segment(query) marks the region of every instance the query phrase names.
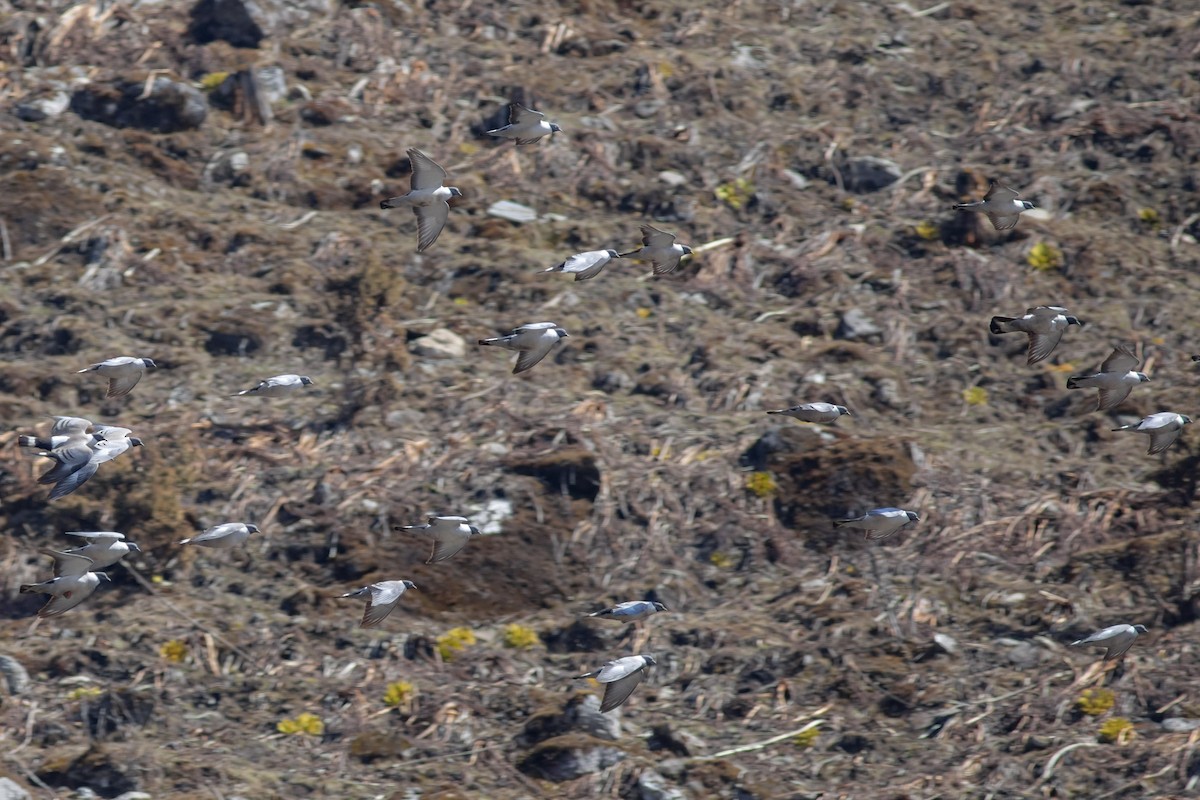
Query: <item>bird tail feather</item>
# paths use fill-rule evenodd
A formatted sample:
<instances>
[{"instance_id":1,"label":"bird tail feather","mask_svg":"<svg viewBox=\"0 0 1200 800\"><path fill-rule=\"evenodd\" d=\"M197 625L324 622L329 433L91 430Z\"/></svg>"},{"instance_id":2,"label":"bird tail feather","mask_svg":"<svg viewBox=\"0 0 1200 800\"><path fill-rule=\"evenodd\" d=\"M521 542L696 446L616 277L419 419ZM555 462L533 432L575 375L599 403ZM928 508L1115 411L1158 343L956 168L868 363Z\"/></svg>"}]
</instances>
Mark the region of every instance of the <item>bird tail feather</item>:
<instances>
[{"instance_id":1,"label":"bird tail feather","mask_svg":"<svg viewBox=\"0 0 1200 800\"><path fill-rule=\"evenodd\" d=\"M993 316L990 322L989 329L992 334L1003 334L1011 331L1005 329L1003 326L1013 321L1014 318L999 316Z\"/></svg>"}]
</instances>

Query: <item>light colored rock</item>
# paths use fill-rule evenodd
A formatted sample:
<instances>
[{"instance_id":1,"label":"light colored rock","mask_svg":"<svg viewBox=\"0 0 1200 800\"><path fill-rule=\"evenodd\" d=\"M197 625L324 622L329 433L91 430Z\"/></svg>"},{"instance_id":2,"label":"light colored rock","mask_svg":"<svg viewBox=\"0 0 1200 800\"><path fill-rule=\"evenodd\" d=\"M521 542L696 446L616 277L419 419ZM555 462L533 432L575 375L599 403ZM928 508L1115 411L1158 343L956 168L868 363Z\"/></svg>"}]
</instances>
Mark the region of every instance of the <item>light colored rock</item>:
<instances>
[{"instance_id":1,"label":"light colored rock","mask_svg":"<svg viewBox=\"0 0 1200 800\"><path fill-rule=\"evenodd\" d=\"M495 201L488 209L487 214L516 223L524 223L536 221L539 215L533 208L507 200Z\"/></svg>"},{"instance_id":2,"label":"light colored rock","mask_svg":"<svg viewBox=\"0 0 1200 800\"><path fill-rule=\"evenodd\" d=\"M466 351L466 342L464 338L447 329L436 329L429 334L414 340L408 344L409 351L419 357L438 359L453 359L464 358Z\"/></svg>"},{"instance_id":3,"label":"light colored rock","mask_svg":"<svg viewBox=\"0 0 1200 800\"><path fill-rule=\"evenodd\" d=\"M638 778L638 788L640 800L685 800L686 796L681 789L669 785L665 777L653 770L644 770Z\"/></svg>"},{"instance_id":4,"label":"light colored rock","mask_svg":"<svg viewBox=\"0 0 1200 800\"><path fill-rule=\"evenodd\" d=\"M31 795L17 784L13 781L7 778L0 778L0 800L31 800Z\"/></svg>"}]
</instances>

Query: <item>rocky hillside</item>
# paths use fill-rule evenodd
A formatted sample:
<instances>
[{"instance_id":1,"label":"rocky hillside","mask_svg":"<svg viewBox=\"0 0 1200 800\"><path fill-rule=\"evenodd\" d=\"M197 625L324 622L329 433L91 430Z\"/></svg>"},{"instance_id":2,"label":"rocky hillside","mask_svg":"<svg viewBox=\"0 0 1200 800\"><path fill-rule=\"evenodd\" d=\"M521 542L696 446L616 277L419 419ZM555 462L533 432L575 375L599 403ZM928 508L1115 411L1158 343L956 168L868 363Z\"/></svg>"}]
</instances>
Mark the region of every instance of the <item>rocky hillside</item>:
<instances>
[{"instance_id":1,"label":"rocky hillside","mask_svg":"<svg viewBox=\"0 0 1200 800\"><path fill-rule=\"evenodd\" d=\"M1200 417L1200 245L1200 13L1191 2L985 3L581 1L562 4L305 0L0 0L0 492L0 798L403 798L621 798L628 800L1185 796L1196 787L1198 551L1194 526L1200 428L1159 456L1146 456L1146 437L1110 430L1162 409ZM146 444L105 465L79 491L51 503L38 479L49 463L17 448L17 434L47 431L51 413L131 427ZM68 548L74 530L119 530L141 546L85 604L57 619L36 619L43 598L17 589L51 576L46 548ZM409 188L408 147L428 153L461 191L438 243L419 255L414 215L378 203ZM636 248L645 222L675 234L698 253L670 276L621 260L587 282L539 272L582 250ZM1081 320L1047 362L1027 367L1023 335L990 336L988 319L1043 304L1068 306ZM1065 388L1125 341L1151 379L1112 412L1095 412L1096 393ZM658 660L626 706L601 716L596 685L572 677L638 651ZM474 342L546 319L571 336L529 373L511 375L513 355ZM451 560L427 566L428 540L392 529L436 513L467 515L484 533ZM982 196L995 179L1037 204L1011 232L950 207ZM417 584L378 629L360 630L361 602L338 596L374 581L405 578ZM75 371L113 355L147 356L158 363L126 398L105 399L104 380ZM543 111L564 130L529 147L491 138L513 100ZM878 543L831 524L879 505L914 509L922 520ZM1104 626L1128 621L1150 628L1118 666L1068 643ZM260 527L243 549L181 548L178 541L227 520ZM615 601L647 598L670 609L635 627L582 618ZM808 400L845 404L854 415L818 427L763 413ZM230 396L280 372L309 375L315 385L281 399Z\"/></svg>"}]
</instances>

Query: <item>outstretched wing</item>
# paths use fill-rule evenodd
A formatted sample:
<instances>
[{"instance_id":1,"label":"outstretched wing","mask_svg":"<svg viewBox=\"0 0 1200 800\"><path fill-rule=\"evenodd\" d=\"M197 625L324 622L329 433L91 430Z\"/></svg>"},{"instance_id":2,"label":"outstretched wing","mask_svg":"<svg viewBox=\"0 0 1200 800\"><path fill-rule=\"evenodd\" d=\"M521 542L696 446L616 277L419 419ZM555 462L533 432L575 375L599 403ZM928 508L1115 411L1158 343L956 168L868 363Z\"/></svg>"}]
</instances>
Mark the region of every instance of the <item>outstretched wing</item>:
<instances>
[{"instance_id":1,"label":"outstretched wing","mask_svg":"<svg viewBox=\"0 0 1200 800\"><path fill-rule=\"evenodd\" d=\"M412 190L426 190L435 189L444 184L447 174L443 168L422 152L416 149L410 149L406 151L412 168L411 185Z\"/></svg>"},{"instance_id":2,"label":"outstretched wing","mask_svg":"<svg viewBox=\"0 0 1200 800\"><path fill-rule=\"evenodd\" d=\"M1113 351L1102 364L1100 371L1106 373L1116 373L1123 374L1130 371L1140 363L1128 345L1123 344L1115 347Z\"/></svg>"},{"instance_id":3,"label":"outstretched wing","mask_svg":"<svg viewBox=\"0 0 1200 800\"><path fill-rule=\"evenodd\" d=\"M434 548L430 558L426 563L431 564L449 559L463 549L469 541L470 533L461 533L456 530L449 533L439 534L434 542Z\"/></svg>"},{"instance_id":4,"label":"outstretched wing","mask_svg":"<svg viewBox=\"0 0 1200 800\"><path fill-rule=\"evenodd\" d=\"M609 711L622 705L630 696L643 679L645 675L644 669L640 667L621 678L607 684L600 708L601 713Z\"/></svg>"},{"instance_id":5,"label":"outstretched wing","mask_svg":"<svg viewBox=\"0 0 1200 800\"><path fill-rule=\"evenodd\" d=\"M648 224L643 224L640 228L643 238L643 245L652 248L663 248L670 247L675 241L675 235L659 230Z\"/></svg>"},{"instance_id":6,"label":"outstretched wing","mask_svg":"<svg viewBox=\"0 0 1200 800\"><path fill-rule=\"evenodd\" d=\"M1063 328L1054 328L1050 333L1028 333L1029 343L1027 365L1032 365L1045 359L1051 355L1060 342L1063 335Z\"/></svg>"},{"instance_id":7,"label":"outstretched wing","mask_svg":"<svg viewBox=\"0 0 1200 800\"><path fill-rule=\"evenodd\" d=\"M429 205L414 207L414 211L418 222L418 252L423 252L437 240L447 221L449 212L449 205L444 201L435 201Z\"/></svg>"}]
</instances>

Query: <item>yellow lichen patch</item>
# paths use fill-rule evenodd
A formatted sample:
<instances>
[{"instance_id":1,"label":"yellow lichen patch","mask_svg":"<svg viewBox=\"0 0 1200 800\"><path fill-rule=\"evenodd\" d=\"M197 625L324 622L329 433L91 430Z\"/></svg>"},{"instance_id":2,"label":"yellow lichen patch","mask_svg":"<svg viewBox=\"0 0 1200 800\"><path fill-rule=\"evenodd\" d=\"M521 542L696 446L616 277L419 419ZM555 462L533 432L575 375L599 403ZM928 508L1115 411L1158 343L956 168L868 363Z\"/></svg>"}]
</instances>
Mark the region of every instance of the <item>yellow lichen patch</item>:
<instances>
[{"instance_id":1,"label":"yellow lichen patch","mask_svg":"<svg viewBox=\"0 0 1200 800\"><path fill-rule=\"evenodd\" d=\"M1136 735L1133 725L1128 719L1116 717L1104 722L1100 727L1098 737L1101 742L1124 744Z\"/></svg>"},{"instance_id":2,"label":"yellow lichen patch","mask_svg":"<svg viewBox=\"0 0 1200 800\"><path fill-rule=\"evenodd\" d=\"M437 638L437 649L443 661L451 661L465 647L476 644L476 637L470 629L463 627L455 627Z\"/></svg>"},{"instance_id":3,"label":"yellow lichen patch","mask_svg":"<svg viewBox=\"0 0 1200 800\"><path fill-rule=\"evenodd\" d=\"M81 686L70 691L66 698L71 701L80 700L92 699L99 696L104 692L101 688L93 686Z\"/></svg>"},{"instance_id":4,"label":"yellow lichen patch","mask_svg":"<svg viewBox=\"0 0 1200 800\"><path fill-rule=\"evenodd\" d=\"M988 393L985 388L978 386L972 386L963 390L962 394L964 402L968 405L973 406L980 406L987 405L988 401Z\"/></svg>"},{"instance_id":5,"label":"yellow lichen patch","mask_svg":"<svg viewBox=\"0 0 1200 800\"><path fill-rule=\"evenodd\" d=\"M638 317L642 319L646 319L650 317L652 313L652 309L645 307L638 307L635 312Z\"/></svg>"},{"instance_id":6,"label":"yellow lichen patch","mask_svg":"<svg viewBox=\"0 0 1200 800\"><path fill-rule=\"evenodd\" d=\"M1039 242L1032 247L1027 255L1027 261L1032 268L1039 271L1048 271L1062 267L1064 262L1062 251L1056 247L1044 242Z\"/></svg>"},{"instance_id":7,"label":"yellow lichen patch","mask_svg":"<svg viewBox=\"0 0 1200 800\"><path fill-rule=\"evenodd\" d=\"M1091 716L1099 716L1112 708L1115 702L1115 695L1110 689L1085 689L1076 701L1076 705L1082 713Z\"/></svg>"},{"instance_id":8,"label":"yellow lichen patch","mask_svg":"<svg viewBox=\"0 0 1200 800\"><path fill-rule=\"evenodd\" d=\"M752 182L744 178L738 178L732 181L719 185L714 191L715 197L735 210L739 210L747 204L754 195L755 188Z\"/></svg>"},{"instance_id":9,"label":"yellow lichen patch","mask_svg":"<svg viewBox=\"0 0 1200 800\"><path fill-rule=\"evenodd\" d=\"M218 87L228 78L229 72L214 72L204 75L200 80L200 88L207 92L215 90Z\"/></svg>"},{"instance_id":10,"label":"yellow lichen patch","mask_svg":"<svg viewBox=\"0 0 1200 800\"><path fill-rule=\"evenodd\" d=\"M734 562L730 556L721 552L713 552L709 558L710 563L721 569L727 569L733 566Z\"/></svg>"},{"instance_id":11,"label":"yellow lichen patch","mask_svg":"<svg viewBox=\"0 0 1200 800\"><path fill-rule=\"evenodd\" d=\"M503 637L504 644L509 648L518 649L529 649L540 644L540 638L535 630L516 623L505 625Z\"/></svg>"},{"instance_id":12,"label":"yellow lichen patch","mask_svg":"<svg viewBox=\"0 0 1200 800\"><path fill-rule=\"evenodd\" d=\"M941 234L937 225L930 221L926 220L917 224L914 229L917 236L922 239L928 241L933 241L938 239Z\"/></svg>"},{"instance_id":13,"label":"yellow lichen patch","mask_svg":"<svg viewBox=\"0 0 1200 800\"><path fill-rule=\"evenodd\" d=\"M307 712L303 712L293 719L282 719L276 726L278 732L286 734L300 734L316 736L322 735L324 731L324 724L319 716Z\"/></svg>"},{"instance_id":14,"label":"yellow lichen patch","mask_svg":"<svg viewBox=\"0 0 1200 800\"><path fill-rule=\"evenodd\" d=\"M1156 209L1148 207L1143 207L1137 212L1138 218L1141 223L1151 228L1156 230L1162 226L1161 216Z\"/></svg>"},{"instance_id":15,"label":"yellow lichen patch","mask_svg":"<svg viewBox=\"0 0 1200 800\"><path fill-rule=\"evenodd\" d=\"M188 648L186 643L181 640L170 640L160 646L159 653L162 658L173 663L182 663L188 654Z\"/></svg>"},{"instance_id":16,"label":"yellow lichen patch","mask_svg":"<svg viewBox=\"0 0 1200 800\"><path fill-rule=\"evenodd\" d=\"M763 471L753 472L746 476L745 483L746 490L760 498L765 498L774 495L778 489L778 485L771 473Z\"/></svg>"},{"instance_id":17,"label":"yellow lichen patch","mask_svg":"<svg viewBox=\"0 0 1200 800\"><path fill-rule=\"evenodd\" d=\"M818 727L814 726L796 735L793 739L794 744L798 747L803 748L808 748L813 746L819 736L820 731Z\"/></svg>"},{"instance_id":18,"label":"yellow lichen patch","mask_svg":"<svg viewBox=\"0 0 1200 800\"><path fill-rule=\"evenodd\" d=\"M388 684L384 697L384 703L391 707L403 706L409 704L416 694L416 688L414 684L406 681L399 681Z\"/></svg>"}]
</instances>

